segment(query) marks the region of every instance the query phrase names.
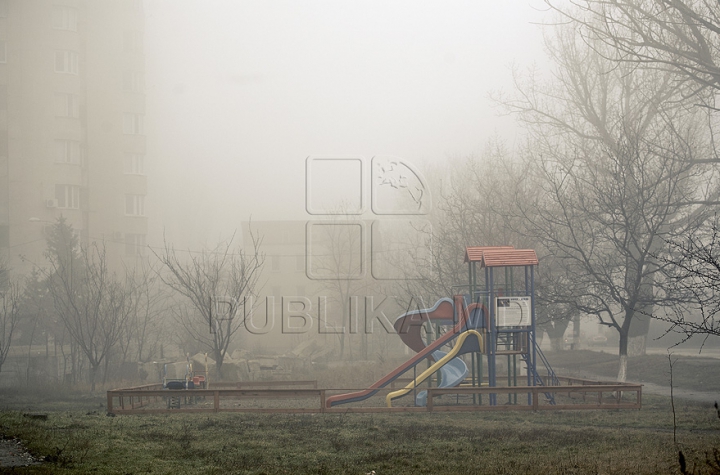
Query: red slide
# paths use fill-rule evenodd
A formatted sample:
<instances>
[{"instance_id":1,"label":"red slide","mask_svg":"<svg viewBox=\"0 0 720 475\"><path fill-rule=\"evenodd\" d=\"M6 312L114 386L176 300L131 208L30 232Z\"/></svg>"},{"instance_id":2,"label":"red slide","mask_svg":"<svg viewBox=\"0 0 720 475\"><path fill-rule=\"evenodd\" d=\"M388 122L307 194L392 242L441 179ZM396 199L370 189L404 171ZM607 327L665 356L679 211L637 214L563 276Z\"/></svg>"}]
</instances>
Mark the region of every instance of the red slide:
<instances>
[{"instance_id":1,"label":"red slide","mask_svg":"<svg viewBox=\"0 0 720 475\"><path fill-rule=\"evenodd\" d=\"M430 309L420 310L406 313L397 319L394 325L396 330L405 343L418 353L409 360L395 369L365 390L331 396L326 399L326 407L330 408L336 405L362 401L374 395L382 388L430 356L435 351L458 336L465 328L467 313L464 308L461 296L456 304L461 310L458 322L452 330L443 335L428 346L423 343L421 336L421 327L423 322L428 320L453 320L454 312L452 300L445 298L440 300Z\"/></svg>"}]
</instances>

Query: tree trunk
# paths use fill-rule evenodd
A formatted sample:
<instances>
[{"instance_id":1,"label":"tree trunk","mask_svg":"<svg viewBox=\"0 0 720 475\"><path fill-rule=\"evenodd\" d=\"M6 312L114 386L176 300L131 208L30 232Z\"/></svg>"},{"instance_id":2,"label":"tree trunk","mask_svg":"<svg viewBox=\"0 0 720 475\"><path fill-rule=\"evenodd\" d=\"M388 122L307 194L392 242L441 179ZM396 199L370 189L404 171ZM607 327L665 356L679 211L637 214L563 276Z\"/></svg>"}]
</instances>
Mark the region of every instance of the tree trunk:
<instances>
[{"instance_id":1,"label":"tree trunk","mask_svg":"<svg viewBox=\"0 0 720 475\"><path fill-rule=\"evenodd\" d=\"M71 343L71 374L72 372L71 380L71 384L74 385L77 383L77 379L79 371L79 366L78 358L79 358L77 345L72 338Z\"/></svg>"},{"instance_id":2,"label":"tree trunk","mask_svg":"<svg viewBox=\"0 0 720 475\"><path fill-rule=\"evenodd\" d=\"M571 348L575 350L580 349L580 339L581 331L580 333L581 323L581 319L579 314L573 317L573 340Z\"/></svg>"},{"instance_id":3,"label":"tree trunk","mask_svg":"<svg viewBox=\"0 0 720 475\"><path fill-rule=\"evenodd\" d=\"M641 356L646 354L646 349L651 320L654 309L653 302L654 298L653 295L655 280L655 273L647 273L642 276L638 290L638 300L633 312L633 317L628 332L628 356ZM651 247L651 251L657 252L661 240L656 239ZM646 265L655 267L654 263L651 262Z\"/></svg>"},{"instance_id":4,"label":"tree trunk","mask_svg":"<svg viewBox=\"0 0 720 475\"><path fill-rule=\"evenodd\" d=\"M222 381L225 379L223 373L222 369L224 357L221 350L216 348L215 352L216 362L216 370L218 375L218 379Z\"/></svg>"},{"instance_id":5,"label":"tree trunk","mask_svg":"<svg viewBox=\"0 0 720 475\"><path fill-rule=\"evenodd\" d=\"M619 347L619 364L617 382L625 382L627 375L628 351L628 337L627 333L623 330L619 331L620 336Z\"/></svg>"},{"instance_id":6,"label":"tree trunk","mask_svg":"<svg viewBox=\"0 0 720 475\"><path fill-rule=\"evenodd\" d=\"M29 386L30 384L30 376L32 357L32 346L33 344L35 331L37 327L37 318L33 325L32 331L31 331L29 344L26 373L26 385Z\"/></svg>"},{"instance_id":7,"label":"tree trunk","mask_svg":"<svg viewBox=\"0 0 720 475\"><path fill-rule=\"evenodd\" d=\"M552 351L560 351L564 350L564 335L566 331L569 324L569 320L563 320L559 321L553 321L545 330L550 340L551 347Z\"/></svg>"},{"instance_id":8,"label":"tree trunk","mask_svg":"<svg viewBox=\"0 0 720 475\"><path fill-rule=\"evenodd\" d=\"M89 368L89 372L91 387L91 392L95 392L97 371L99 366L99 363L97 363L89 362L90 366Z\"/></svg>"},{"instance_id":9,"label":"tree trunk","mask_svg":"<svg viewBox=\"0 0 720 475\"><path fill-rule=\"evenodd\" d=\"M104 387L108 379L110 357L110 355L109 354L108 354L104 361L104 365L102 379L102 384Z\"/></svg>"},{"instance_id":10,"label":"tree trunk","mask_svg":"<svg viewBox=\"0 0 720 475\"><path fill-rule=\"evenodd\" d=\"M628 356L641 356L646 354L647 341L651 320L651 316L653 309L653 305L640 307L634 312L631 324L628 333Z\"/></svg>"}]
</instances>

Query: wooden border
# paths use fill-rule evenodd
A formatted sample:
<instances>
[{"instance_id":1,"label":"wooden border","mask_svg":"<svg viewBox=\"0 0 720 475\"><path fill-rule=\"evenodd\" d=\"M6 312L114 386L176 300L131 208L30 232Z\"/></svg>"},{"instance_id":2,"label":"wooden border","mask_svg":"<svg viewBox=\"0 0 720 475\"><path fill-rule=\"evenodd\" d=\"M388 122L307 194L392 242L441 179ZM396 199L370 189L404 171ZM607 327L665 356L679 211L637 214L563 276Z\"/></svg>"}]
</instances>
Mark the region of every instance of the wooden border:
<instances>
[{"instance_id":1,"label":"wooden border","mask_svg":"<svg viewBox=\"0 0 720 475\"><path fill-rule=\"evenodd\" d=\"M599 382L575 378L558 378L566 385L558 386L523 386L428 388L427 407L360 407L354 406L325 408L327 393L352 391L348 389L317 389L317 381L286 381L214 383L212 389L166 390L159 383L107 391L107 412L116 414L201 413L236 412L260 413L372 413L415 412L517 411L611 409L640 409L642 404L642 385L619 383ZM434 398L444 395L500 395L505 394L527 394L532 404L462 405L434 405ZM316 398L320 406L304 408L221 408L221 400L228 397L239 399L283 399ZM152 400L156 401L169 397L213 397L213 408L182 407L178 408L143 408ZM549 394L582 395L582 402L577 404L559 404L543 403ZM636 392L635 402L624 402L615 395ZM613 398L603 398L604 393L613 393ZM383 393L393 388L382 388ZM300 386L312 386L306 390Z\"/></svg>"}]
</instances>

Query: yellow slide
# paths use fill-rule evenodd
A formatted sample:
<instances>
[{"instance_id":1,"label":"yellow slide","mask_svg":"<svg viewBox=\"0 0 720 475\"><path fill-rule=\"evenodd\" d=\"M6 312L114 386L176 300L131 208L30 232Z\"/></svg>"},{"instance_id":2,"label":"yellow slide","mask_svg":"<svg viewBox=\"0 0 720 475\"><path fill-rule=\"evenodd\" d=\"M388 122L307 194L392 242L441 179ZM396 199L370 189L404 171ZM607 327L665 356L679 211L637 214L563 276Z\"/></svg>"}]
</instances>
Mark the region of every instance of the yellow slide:
<instances>
[{"instance_id":1,"label":"yellow slide","mask_svg":"<svg viewBox=\"0 0 720 475\"><path fill-rule=\"evenodd\" d=\"M455 357L460 350L466 338L470 336L474 336L478 338L478 343L482 353L484 350L484 343L481 334L475 330L469 330L460 334L456 343L451 351L433 364L413 381L404 388L390 393L386 397L386 401L387 407L392 407L392 400L405 395L411 391Z\"/></svg>"}]
</instances>

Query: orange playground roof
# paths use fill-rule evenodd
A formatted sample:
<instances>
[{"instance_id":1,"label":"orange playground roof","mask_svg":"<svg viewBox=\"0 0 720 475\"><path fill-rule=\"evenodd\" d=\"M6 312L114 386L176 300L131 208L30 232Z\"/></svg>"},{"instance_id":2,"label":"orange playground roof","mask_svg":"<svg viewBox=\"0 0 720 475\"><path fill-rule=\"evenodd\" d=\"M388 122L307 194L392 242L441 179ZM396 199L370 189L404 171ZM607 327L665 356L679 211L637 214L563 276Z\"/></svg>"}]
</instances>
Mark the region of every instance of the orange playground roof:
<instances>
[{"instance_id":1,"label":"orange playground roof","mask_svg":"<svg viewBox=\"0 0 720 475\"><path fill-rule=\"evenodd\" d=\"M481 262L483 257L483 253L487 251L497 250L502 249L514 249L514 246L474 246L472 247L466 247L465 262Z\"/></svg>"},{"instance_id":2,"label":"orange playground roof","mask_svg":"<svg viewBox=\"0 0 720 475\"><path fill-rule=\"evenodd\" d=\"M481 266L486 267L525 266L532 265L538 265L538 259L535 251L531 249L516 249L512 246L476 246L474 247L466 247L465 262L481 262Z\"/></svg>"}]
</instances>

